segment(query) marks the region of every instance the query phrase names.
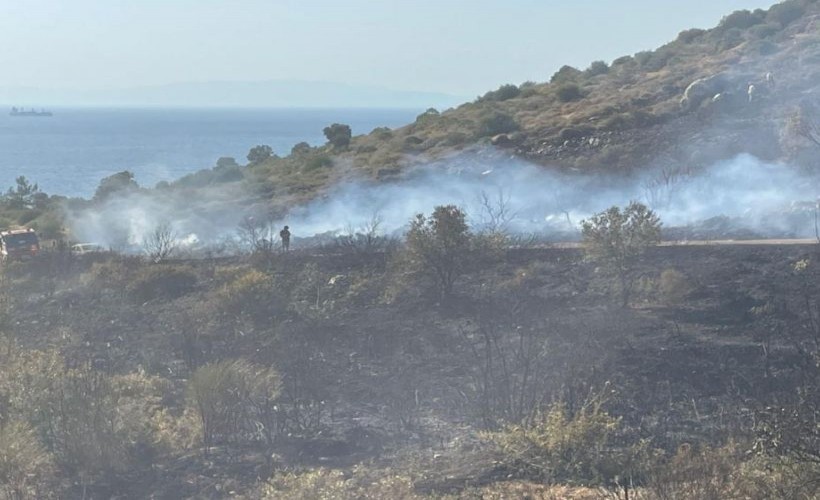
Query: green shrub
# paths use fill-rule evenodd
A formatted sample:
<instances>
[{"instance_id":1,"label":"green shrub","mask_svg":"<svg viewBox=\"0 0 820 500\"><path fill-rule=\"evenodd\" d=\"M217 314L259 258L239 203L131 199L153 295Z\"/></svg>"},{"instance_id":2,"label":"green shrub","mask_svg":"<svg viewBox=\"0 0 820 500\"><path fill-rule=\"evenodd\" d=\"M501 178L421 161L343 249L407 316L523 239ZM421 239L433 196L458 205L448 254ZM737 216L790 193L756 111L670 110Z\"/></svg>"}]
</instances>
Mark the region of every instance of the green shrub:
<instances>
[{"instance_id":1,"label":"green shrub","mask_svg":"<svg viewBox=\"0 0 820 500\"><path fill-rule=\"evenodd\" d=\"M603 474L611 457L614 436L620 425L619 419L611 416L601 408L601 400L590 401L572 415L563 404L555 404L545 413L541 415L530 425L510 425L499 431L485 434L498 447L507 463L515 469L524 470L527 476L550 482L589 483L595 484L604 481Z\"/></svg>"},{"instance_id":2,"label":"green shrub","mask_svg":"<svg viewBox=\"0 0 820 500\"><path fill-rule=\"evenodd\" d=\"M613 60L612 65L613 67L618 66L628 65L634 63L636 59L631 56L627 55L628 56L623 56Z\"/></svg>"},{"instance_id":3,"label":"green shrub","mask_svg":"<svg viewBox=\"0 0 820 500\"><path fill-rule=\"evenodd\" d=\"M511 115L497 111L491 111L483 116L479 123L478 133L479 137L486 137L515 131L519 129L519 125Z\"/></svg>"},{"instance_id":4,"label":"green shrub","mask_svg":"<svg viewBox=\"0 0 820 500\"><path fill-rule=\"evenodd\" d=\"M747 10L738 10L724 17L720 22L719 27L721 30L740 29L746 29L762 22L763 21L762 17L755 14Z\"/></svg>"},{"instance_id":5,"label":"green shrub","mask_svg":"<svg viewBox=\"0 0 820 500\"><path fill-rule=\"evenodd\" d=\"M158 265L144 266L133 277L127 285L127 292L136 300L142 302L158 299L174 299L187 294L194 290L198 280L194 270L188 266Z\"/></svg>"},{"instance_id":6,"label":"green shrub","mask_svg":"<svg viewBox=\"0 0 820 500\"><path fill-rule=\"evenodd\" d=\"M309 153L313 150L309 143L305 142L299 142L292 147L291 151L291 155L296 156L304 155Z\"/></svg>"},{"instance_id":7,"label":"green shrub","mask_svg":"<svg viewBox=\"0 0 820 500\"><path fill-rule=\"evenodd\" d=\"M372 130L371 135L380 140L384 141L389 140L393 137L393 133L391 129L387 127L378 127Z\"/></svg>"},{"instance_id":8,"label":"green shrub","mask_svg":"<svg viewBox=\"0 0 820 500\"><path fill-rule=\"evenodd\" d=\"M585 76L592 77L609 73L609 65L605 62L601 60L592 62L590 66L584 72Z\"/></svg>"},{"instance_id":9,"label":"green shrub","mask_svg":"<svg viewBox=\"0 0 820 500\"><path fill-rule=\"evenodd\" d=\"M782 26L785 26L802 17L805 13L805 6L798 0L790 0L773 5L769 10L767 15L767 19L778 23Z\"/></svg>"},{"instance_id":10,"label":"green shrub","mask_svg":"<svg viewBox=\"0 0 820 500\"><path fill-rule=\"evenodd\" d=\"M479 101L504 101L518 97L521 93L521 89L517 86L513 84L506 84L501 86L496 90L487 92L484 96L479 99Z\"/></svg>"},{"instance_id":11,"label":"green shrub","mask_svg":"<svg viewBox=\"0 0 820 500\"><path fill-rule=\"evenodd\" d=\"M571 84L564 84L558 87L556 91L556 95L561 102L569 102L581 99L583 97L583 93L580 87L576 84L569 83Z\"/></svg>"},{"instance_id":12,"label":"green shrub","mask_svg":"<svg viewBox=\"0 0 820 500\"><path fill-rule=\"evenodd\" d=\"M688 44L693 42L704 35L706 32L706 30L693 28L695 29L690 29L680 32L677 38L679 42Z\"/></svg>"},{"instance_id":13,"label":"green shrub","mask_svg":"<svg viewBox=\"0 0 820 500\"><path fill-rule=\"evenodd\" d=\"M549 82L552 84L575 83L582 75L581 71L571 66L565 65L560 68L557 72L553 74Z\"/></svg>"},{"instance_id":14,"label":"green shrub","mask_svg":"<svg viewBox=\"0 0 820 500\"><path fill-rule=\"evenodd\" d=\"M415 124L421 126L429 124L435 121L440 115L439 111L434 108L428 108L427 110L416 117Z\"/></svg>"},{"instance_id":15,"label":"green shrub","mask_svg":"<svg viewBox=\"0 0 820 500\"><path fill-rule=\"evenodd\" d=\"M329 167L333 165L333 160L329 156L323 155L311 157L306 163L304 168L308 171L311 171Z\"/></svg>"}]
</instances>

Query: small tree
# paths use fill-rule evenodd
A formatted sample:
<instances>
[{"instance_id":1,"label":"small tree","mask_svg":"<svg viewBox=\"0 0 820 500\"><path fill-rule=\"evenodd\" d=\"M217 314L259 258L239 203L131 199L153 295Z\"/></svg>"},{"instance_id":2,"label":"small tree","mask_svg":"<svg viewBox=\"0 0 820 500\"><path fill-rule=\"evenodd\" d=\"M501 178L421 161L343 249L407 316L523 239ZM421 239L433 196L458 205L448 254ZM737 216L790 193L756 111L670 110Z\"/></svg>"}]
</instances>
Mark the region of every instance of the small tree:
<instances>
[{"instance_id":1,"label":"small tree","mask_svg":"<svg viewBox=\"0 0 820 500\"><path fill-rule=\"evenodd\" d=\"M443 299L451 295L456 279L465 271L469 258L472 237L467 224L465 213L458 207L450 205L436 207L429 219L422 214L416 215L407 234L407 246L412 262L423 273L431 277L436 283L440 298Z\"/></svg>"},{"instance_id":2,"label":"small tree","mask_svg":"<svg viewBox=\"0 0 820 500\"><path fill-rule=\"evenodd\" d=\"M38 185L30 183L25 176L20 176L16 178L16 186L7 191L5 198L10 208L20 209L31 208L35 205L35 198L40 192Z\"/></svg>"},{"instance_id":3,"label":"small tree","mask_svg":"<svg viewBox=\"0 0 820 500\"><path fill-rule=\"evenodd\" d=\"M258 145L250 149L247 155L247 159L250 164L257 164L265 161L269 159L273 156L273 151L271 147L267 145Z\"/></svg>"},{"instance_id":4,"label":"small tree","mask_svg":"<svg viewBox=\"0 0 820 500\"><path fill-rule=\"evenodd\" d=\"M115 193L130 192L137 190L139 186L135 180L133 172L127 171L122 171L102 179L93 197L94 201L103 201Z\"/></svg>"},{"instance_id":5,"label":"small tree","mask_svg":"<svg viewBox=\"0 0 820 500\"><path fill-rule=\"evenodd\" d=\"M298 156L307 154L311 152L312 148L309 143L303 141L296 144L292 147L291 151L291 155Z\"/></svg>"},{"instance_id":6,"label":"small tree","mask_svg":"<svg viewBox=\"0 0 820 500\"><path fill-rule=\"evenodd\" d=\"M166 222L160 224L152 231L143 238L143 247L152 262L160 262L167 259L176 251L178 243L176 234L173 230L170 224Z\"/></svg>"},{"instance_id":7,"label":"small tree","mask_svg":"<svg viewBox=\"0 0 820 500\"><path fill-rule=\"evenodd\" d=\"M252 253L257 253L266 255L270 255L274 253L277 234L276 228L271 217L258 217L248 216L243 219L238 226L237 231L240 241L248 247Z\"/></svg>"},{"instance_id":8,"label":"small tree","mask_svg":"<svg viewBox=\"0 0 820 500\"><path fill-rule=\"evenodd\" d=\"M216 163L216 168L226 168L235 167L239 166L235 158L233 157L220 157Z\"/></svg>"},{"instance_id":9,"label":"small tree","mask_svg":"<svg viewBox=\"0 0 820 500\"><path fill-rule=\"evenodd\" d=\"M615 206L581 222L583 239L588 256L593 260L601 263L605 270L613 274L619 284L622 306L628 305L634 278L634 268L637 258L649 247L660 242L661 222L657 215L643 204L636 202L632 202L623 210Z\"/></svg>"},{"instance_id":10,"label":"small tree","mask_svg":"<svg viewBox=\"0 0 820 500\"><path fill-rule=\"evenodd\" d=\"M349 125L336 123L324 128L323 132L329 143L335 148L345 148L350 144L352 136L352 132Z\"/></svg>"}]
</instances>

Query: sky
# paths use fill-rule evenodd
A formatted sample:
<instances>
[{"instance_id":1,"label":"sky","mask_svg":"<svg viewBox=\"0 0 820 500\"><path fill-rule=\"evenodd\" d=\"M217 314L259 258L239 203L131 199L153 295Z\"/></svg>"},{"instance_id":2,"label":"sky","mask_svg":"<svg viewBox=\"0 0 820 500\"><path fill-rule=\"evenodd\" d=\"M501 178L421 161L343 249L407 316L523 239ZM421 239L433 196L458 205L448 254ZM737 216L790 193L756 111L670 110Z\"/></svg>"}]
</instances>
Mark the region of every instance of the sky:
<instances>
[{"instance_id":1,"label":"sky","mask_svg":"<svg viewBox=\"0 0 820 500\"><path fill-rule=\"evenodd\" d=\"M770 7L774 0L690 0L683 2L645 0L246 0L0 0L0 87L29 87L71 89L113 89L187 82L289 80L323 81L381 86L393 89L435 92L472 97L505 83L544 81L564 63L583 68L594 60L607 60L656 47L672 39L683 29L711 27L732 10Z\"/></svg>"}]
</instances>

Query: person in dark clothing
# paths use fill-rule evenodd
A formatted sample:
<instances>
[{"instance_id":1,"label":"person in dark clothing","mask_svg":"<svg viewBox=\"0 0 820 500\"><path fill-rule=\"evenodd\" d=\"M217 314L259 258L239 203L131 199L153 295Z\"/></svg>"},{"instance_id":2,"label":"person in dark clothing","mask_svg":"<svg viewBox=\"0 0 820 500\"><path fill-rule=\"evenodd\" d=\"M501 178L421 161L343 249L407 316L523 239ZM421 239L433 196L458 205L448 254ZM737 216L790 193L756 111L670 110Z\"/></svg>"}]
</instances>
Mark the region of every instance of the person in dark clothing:
<instances>
[{"instance_id":1,"label":"person in dark clothing","mask_svg":"<svg viewBox=\"0 0 820 500\"><path fill-rule=\"evenodd\" d=\"M289 251L290 239L291 234L289 230L289 226L286 225L279 233L281 239L282 245L282 251Z\"/></svg>"}]
</instances>

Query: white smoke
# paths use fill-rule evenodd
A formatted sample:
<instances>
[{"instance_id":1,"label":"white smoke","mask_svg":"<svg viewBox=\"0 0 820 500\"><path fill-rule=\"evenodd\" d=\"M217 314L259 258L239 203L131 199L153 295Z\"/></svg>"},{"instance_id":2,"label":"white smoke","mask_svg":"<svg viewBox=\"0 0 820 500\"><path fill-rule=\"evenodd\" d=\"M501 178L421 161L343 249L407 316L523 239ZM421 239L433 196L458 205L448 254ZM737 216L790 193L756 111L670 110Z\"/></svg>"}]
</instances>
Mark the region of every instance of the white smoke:
<instances>
[{"instance_id":1,"label":"white smoke","mask_svg":"<svg viewBox=\"0 0 820 500\"><path fill-rule=\"evenodd\" d=\"M481 226L486 220L487 211L481 198L484 193L497 210L500 199L506 201L506 213L514 215L507 225L514 232L568 237L577 232L580 221L613 205L624 205L633 200L645 202L657 211L666 226L689 226L717 217L726 217L736 227L766 235L808 236L813 227L808 221L820 191L815 181L786 165L767 163L747 154L716 164L700 172L671 176L656 169L639 176L624 177L562 173L515 159L480 159L438 162L417 168L401 180L394 183L358 182L341 185L319 200L291 212L288 222L297 234L308 235L342 230L347 227L364 227L376 213L381 217L386 233L401 231L415 213L429 213L435 205L456 204L467 211L474 226Z\"/></svg>"},{"instance_id":2,"label":"white smoke","mask_svg":"<svg viewBox=\"0 0 820 500\"><path fill-rule=\"evenodd\" d=\"M629 177L558 172L517 159L475 154L466 154L408 169L403 176L390 182L354 181L341 184L309 204L289 208L287 217L274 223L289 226L295 238L323 234L339 234L367 226L377 214L381 221L380 230L387 234L401 234L415 213L429 213L436 205L455 204L466 210L474 227L479 228L486 223L486 209L481 198L484 193L492 206L502 199L507 216L507 229L516 233L536 234L555 239L577 238L579 221L613 205L623 205L634 199L648 204L658 212L666 227L714 226L718 217L720 225L762 236L805 237L814 236L814 206L820 192L815 179L783 164L767 163L745 154L696 172L670 174L659 168ZM199 191L167 190L142 191L68 212L73 238L117 248L135 248L160 224L169 223L177 236L194 244L207 244L236 237L237 224L247 215L260 215L248 202L248 195L236 189L222 187Z\"/></svg>"}]
</instances>

